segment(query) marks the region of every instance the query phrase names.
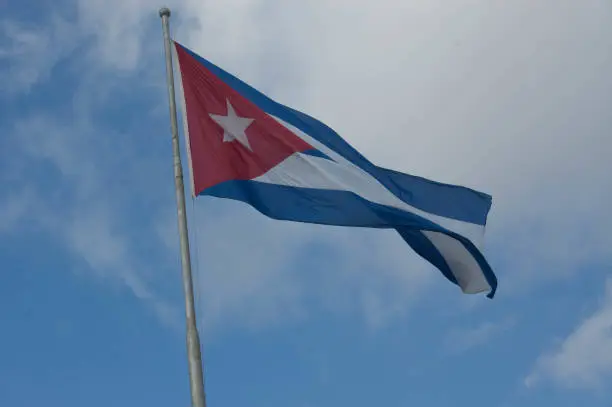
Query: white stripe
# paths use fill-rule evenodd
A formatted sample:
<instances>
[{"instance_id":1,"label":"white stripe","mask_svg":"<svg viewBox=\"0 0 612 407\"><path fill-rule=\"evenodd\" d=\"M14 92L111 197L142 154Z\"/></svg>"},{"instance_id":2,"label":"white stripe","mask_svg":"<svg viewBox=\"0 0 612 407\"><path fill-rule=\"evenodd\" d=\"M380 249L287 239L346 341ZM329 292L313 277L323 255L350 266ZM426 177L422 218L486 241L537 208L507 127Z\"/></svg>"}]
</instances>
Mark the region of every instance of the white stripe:
<instances>
[{"instance_id":1,"label":"white stripe","mask_svg":"<svg viewBox=\"0 0 612 407\"><path fill-rule=\"evenodd\" d=\"M473 256L465 247L461 242L449 236L439 232L427 231L421 231L427 237L440 253L445 260L451 270L463 292L469 294L473 294L491 290L490 286L481 270L479 265Z\"/></svg>"},{"instance_id":2,"label":"white stripe","mask_svg":"<svg viewBox=\"0 0 612 407\"><path fill-rule=\"evenodd\" d=\"M399 199L372 176L335 152L293 126L276 118L283 125L310 144L338 162L333 162L327 159L299 153L294 154L261 176L252 180L256 181L296 187L346 191L350 191L374 203L388 206L415 214L431 221L447 229L466 237L478 248L482 246L484 238L484 226L441 216L429 213L414 207Z\"/></svg>"}]
</instances>

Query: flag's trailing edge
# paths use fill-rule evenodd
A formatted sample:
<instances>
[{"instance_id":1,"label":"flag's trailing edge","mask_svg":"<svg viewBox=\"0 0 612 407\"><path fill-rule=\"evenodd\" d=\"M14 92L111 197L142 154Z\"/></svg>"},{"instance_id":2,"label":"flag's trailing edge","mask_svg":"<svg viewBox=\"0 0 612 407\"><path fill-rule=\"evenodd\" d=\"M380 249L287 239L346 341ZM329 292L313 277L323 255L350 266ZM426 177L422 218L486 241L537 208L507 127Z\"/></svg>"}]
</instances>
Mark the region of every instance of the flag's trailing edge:
<instances>
[{"instance_id":1,"label":"flag's trailing edge","mask_svg":"<svg viewBox=\"0 0 612 407\"><path fill-rule=\"evenodd\" d=\"M497 279L481 251L486 220L492 201L490 196L464 187L444 184L382 168L371 163L329 127L312 117L276 102L237 78L174 41L174 54L180 74L179 79L193 196L206 195L243 201L269 217L283 220L330 225L395 229L416 252L436 267L465 293L487 292L491 299L497 288Z\"/></svg>"}]
</instances>

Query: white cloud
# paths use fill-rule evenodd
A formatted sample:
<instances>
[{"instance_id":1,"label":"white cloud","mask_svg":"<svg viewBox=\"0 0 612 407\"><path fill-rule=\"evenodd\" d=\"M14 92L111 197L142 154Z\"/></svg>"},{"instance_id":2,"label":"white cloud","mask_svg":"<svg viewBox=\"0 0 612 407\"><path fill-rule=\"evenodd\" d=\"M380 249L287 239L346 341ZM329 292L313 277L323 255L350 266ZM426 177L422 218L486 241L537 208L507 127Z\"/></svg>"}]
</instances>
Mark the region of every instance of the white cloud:
<instances>
[{"instance_id":1,"label":"white cloud","mask_svg":"<svg viewBox=\"0 0 612 407\"><path fill-rule=\"evenodd\" d=\"M247 327L255 330L308 317L311 311L321 310L339 315L359 313L369 328L378 328L404 316L438 277L420 258L416 258L398 235L392 232L325 227L270 220L241 203L203 197L190 212L190 230L197 305L204 332L214 332L221 328ZM160 238L177 260L178 256L176 217L174 213L156 226Z\"/></svg>"},{"instance_id":2,"label":"white cloud","mask_svg":"<svg viewBox=\"0 0 612 407\"><path fill-rule=\"evenodd\" d=\"M579 324L568 337L564 339L558 347L539 358L533 370L525 380L525 386L532 387L543 381L551 381L560 386L568 388L587 389L602 388L612 377L612 280L608 280L604 299L599 309Z\"/></svg>"},{"instance_id":3,"label":"white cloud","mask_svg":"<svg viewBox=\"0 0 612 407\"><path fill-rule=\"evenodd\" d=\"M134 296L148 303L164 323L175 326L179 314L173 305L156 293L147 280L146 270L151 266L135 256L135 245L120 224L117 216L113 215L120 203L113 196L112 186L104 187L108 193L100 194L101 185L111 185L107 179L113 179L113 161L114 151L105 151L102 145L95 140L100 137L86 122L85 117L75 118L73 123L65 123L58 119L43 115L34 114L29 117L22 118L14 124L12 151L31 167L41 164L50 170L47 174L48 178L29 180L44 199L40 199L32 194L22 195L20 200L16 198L9 202L8 216L15 220L27 208L27 220L38 224L50 237L64 242L69 253L86 264L85 268L76 265L75 271L87 270L106 282L127 287ZM57 171L59 178L49 186L49 179L54 180L53 171ZM26 179L24 174L16 183L24 183Z\"/></svg>"},{"instance_id":4,"label":"white cloud","mask_svg":"<svg viewBox=\"0 0 612 407\"><path fill-rule=\"evenodd\" d=\"M78 27L83 34L94 36L95 44L91 49L90 57L97 63L103 64L103 67L124 70L133 70L138 64L141 58L141 50L144 37L144 31L146 19L154 19L157 11L151 1L138 0L106 1L102 0L77 0Z\"/></svg>"},{"instance_id":5,"label":"white cloud","mask_svg":"<svg viewBox=\"0 0 612 407\"><path fill-rule=\"evenodd\" d=\"M20 223L27 214L29 208L34 197L33 192L26 188L24 188L17 192L9 193L6 199L0 200L0 232L8 232L18 227Z\"/></svg>"},{"instance_id":6,"label":"white cloud","mask_svg":"<svg viewBox=\"0 0 612 407\"><path fill-rule=\"evenodd\" d=\"M464 328L451 331L448 335L446 341L446 346L451 352L458 353L467 351L478 346L484 345L495 337L513 328L516 322L513 318L507 318L500 321L486 322L472 328Z\"/></svg>"},{"instance_id":7,"label":"white cloud","mask_svg":"<svg viewBox=\"0 0 612 407\"><path fill-rule=\"evenodd\" d=\"M0 21L0 32L5 38L4 43L0 43L0 61L4 61L5 68L0 73L4 77L0 90L10 95L29 90L38 83L47 79L52 69L59 61L73 50L77 41L73 36L74 26L59 16L53 15L46 26L40 27L34 27L13 21L6 20Z\"/></svg>"},{"instance_id":8,"label":"white cloud","mask_svg":"<svg viewBox=\"0 0 612 407\"><path fill-rule=\"evenodd\" d=\"M230 218L225 216L218 218L208 215L215 212L196 209L198 223L192 223L194 234L198 239L192 239L196 257L196 287L199 303L199 314L205 327L209 328L222 322L229 326L246 326L255 329L302 315L300 306L304 287L300 286L293 264L300 246L305 240L305 231L298 227L283 227L264 220L245 211L235 210ZM207 205L208 209L214 209L214 205Z\"/></svg>"}]
</instances>

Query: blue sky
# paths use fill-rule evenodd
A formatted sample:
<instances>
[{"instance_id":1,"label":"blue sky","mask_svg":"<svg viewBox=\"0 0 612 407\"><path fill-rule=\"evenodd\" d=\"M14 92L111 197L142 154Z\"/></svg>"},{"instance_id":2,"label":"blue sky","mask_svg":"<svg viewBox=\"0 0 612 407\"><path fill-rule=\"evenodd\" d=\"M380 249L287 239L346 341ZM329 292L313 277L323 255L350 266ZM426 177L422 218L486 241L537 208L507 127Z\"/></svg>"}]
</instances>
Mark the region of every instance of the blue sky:
<instances>
[{"instance_id":1,"label":"blue sky","mask_svg":"<svg viewBox=\"0 0 612 407\"><path fill-rule=\"evenodd\" d=\"M278 100L324 120L376 164L441 181L467 185L493 195L485 251L501 282L495 299L463 295L391 232L301 225L269 220L243 204L207 198L187 202L198 294L197 308L204 349L207 394L210 407L251 405L313 407L345 405L510 406L609 406L612 401L612 283L610 151L612 92L612 5L607 1L515 1L502 5L483 0L380 2L314 0L308 3L249 0L208 1L172 0L172 32L177 40ZM189 397L162 38L157 4L144 0L84 0L27 2L0 2L0 182L0 322L0 405L20 407L41 403L60 406L188 405Z\"/></svg>"}]
</instances>

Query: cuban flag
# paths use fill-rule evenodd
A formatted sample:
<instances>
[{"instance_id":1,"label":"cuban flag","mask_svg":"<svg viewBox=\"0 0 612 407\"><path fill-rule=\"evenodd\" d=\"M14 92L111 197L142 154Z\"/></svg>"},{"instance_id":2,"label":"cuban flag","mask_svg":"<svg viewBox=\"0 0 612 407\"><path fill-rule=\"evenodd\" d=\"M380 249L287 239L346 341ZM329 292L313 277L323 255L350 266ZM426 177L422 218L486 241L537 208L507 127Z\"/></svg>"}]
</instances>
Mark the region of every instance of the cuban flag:
<instances>
[{"instance_id":1,"label":"cuban flag","mask_svg":"<svg viewBox=\"0 0 612 407\"><path fill-rule=\"evenodd\" d=\"M312 117L276 102L239 79L174 41L174 57L180 73L180 88L193 196L204 195L243 201L270 218L291 221L342 226L395 229L411 248L437 268L451 282L457 284L464 293L488 292L488 297L493 298L498 281L482 252L485 224L492 201L490 196L464 187L444 184L376 166L364 157L328 126Z\"/></svg>"}]
</instances>

